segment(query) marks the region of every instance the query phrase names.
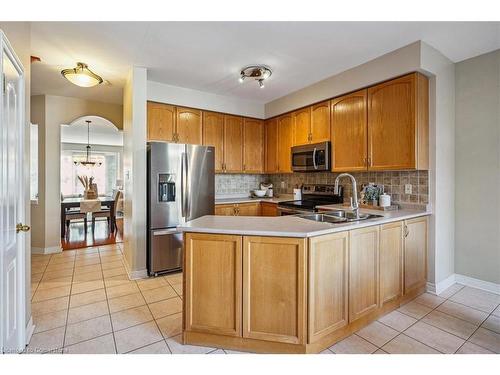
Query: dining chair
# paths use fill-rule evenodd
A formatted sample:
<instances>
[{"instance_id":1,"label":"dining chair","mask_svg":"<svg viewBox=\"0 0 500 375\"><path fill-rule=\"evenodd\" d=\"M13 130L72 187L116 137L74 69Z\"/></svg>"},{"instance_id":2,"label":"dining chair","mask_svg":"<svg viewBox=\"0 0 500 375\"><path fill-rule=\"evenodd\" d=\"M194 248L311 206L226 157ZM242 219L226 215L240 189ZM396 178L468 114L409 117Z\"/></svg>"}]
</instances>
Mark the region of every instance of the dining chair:
<instances>
[{"instance_id":1,"label":"dining chair","mask_svg":"<svg viewBox=\"0 0 500 375\"><path fill-rule=\"evenodd\" d=\"M80 202L80 210L85 216L85 223L87 222L87 214L90 213L94 214L93 213L101 210L101 201L98 199L85 199ZM92 224L92 230L94 234L94 227ZM85 234L86 232L87 225L85 224Z\"/></svg>"},{"instance_id":2,"label":"dining chair","mask_svg":"<svg viewBox=\"0 0 500 375\"><path fill-rule=\"evenodd\" d=\"M88 202L82 201L80 205L79 209L70 209L65 212L66 227L69 229L70 222L73 220L78 220L83 219L84 221L84 227L85 237L87 233L87 218L88 206Z\"/></svg>"},{"instance_id":3,"label":"dining chair","mask_svg":"<svg viewBox=\"0 0 500 375\"><path fill-rule=\"evenodd\" d=\"M95 229L95 222L96 218L106 217L110 233L114 233L116 229L116 217L119 204L121 200L122 192L118 190L115 192L113 209L112 211L108 208L102 208L96 212L92 212L92 228Z\"/></svg>"}]
</instances>

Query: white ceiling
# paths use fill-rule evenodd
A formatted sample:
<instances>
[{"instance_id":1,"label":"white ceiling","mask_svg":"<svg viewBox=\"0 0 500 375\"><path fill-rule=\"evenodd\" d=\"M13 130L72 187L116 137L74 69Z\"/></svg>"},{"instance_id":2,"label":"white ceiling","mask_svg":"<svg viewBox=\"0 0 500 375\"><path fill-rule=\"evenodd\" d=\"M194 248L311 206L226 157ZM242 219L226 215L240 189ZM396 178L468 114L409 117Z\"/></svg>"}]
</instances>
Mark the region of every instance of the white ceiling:
<instances>
[{"instance_id":1,"label":"white ceiling","mask_svg":"<svg viewBox=\"0 0 500 375\"><path fill-rule=\"evenodd\" d=\"M129 67L133 65L147 67L148 80L266 103L328 77L418 40L428 43L456 62L500 48L500 22L265 22L32 22L32 54L40 57L42 62L32 64L32 94L49 94L81 97L110 102L121 103L122 90ZM91 88L80 88L69 83L59 74L62 69L75 66L80 60L112 84ZM239 68L252 63L266 64L273 69L273 74L263 90L254 82L238 83Z\"/></svg>"},{"instance_id":2,"label":"white ceiling","mask_svg":"<svg viewBox=\"0 0 500 375\"><path fill-rule=\"evenodd\" d=\"M113 123L101 117L95 116L84 116L74 121L70 124L61 125L61 143L68 143L87 144L88 136L86 120L90 120L90 145L97 145L123 146L123 132L116 128Z\"/></svg>"}]
</instances>

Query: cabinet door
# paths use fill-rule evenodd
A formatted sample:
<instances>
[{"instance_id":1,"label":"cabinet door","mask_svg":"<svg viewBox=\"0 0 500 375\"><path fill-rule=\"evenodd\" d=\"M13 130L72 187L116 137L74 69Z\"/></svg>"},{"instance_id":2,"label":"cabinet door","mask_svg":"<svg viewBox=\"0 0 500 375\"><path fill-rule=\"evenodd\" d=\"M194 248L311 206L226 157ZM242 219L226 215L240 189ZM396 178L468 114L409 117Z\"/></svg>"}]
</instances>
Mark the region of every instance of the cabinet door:
<instances>
[{"instance_id":1,"label":"cabinet door","mask_svg":"<svg viewBox=\"0 0 500 375\"><path fill-rule=\"evenodd\" d=\"M331 100L332 156L332 171L349 171L366 170L367 166L367 115L366 106L367 90L363 90Z\"/></svg>"},{"instance_id":2,"label":"cabinet door","mask_svg":"<svg viewBox=\"0 0 500 375\"><path fill-rule=\"evenodd\" d=\"M277 119L271 119L265 122L265 172L269 173L273 173L278 171L278 130Z\"/></svg>"},{"instance_id":3,"label":"cabinet door","mask_svg":"<svg viewBox=\"0 0 500 375\"><path fill-rule=\"evenodd\" d=\"M177 117L176 126L176 130L178 137L177 142L181 143L192 144L202 144L202 114L200 110L188 108L177 107L176 110Z\"/></svg>"},{"instance_id":4,"label":"cabinet door","mask_svg":"<svg viewBox=\"0 0 500 375\"><path fill-rule=\"evenodd\" d=\"M282 173L288 173L292 172L291 167L291 149L293 141L293 129L292 116L288 114L278 118L278 171Z\"/></svg>"},{"instance_id":5,"label":"cabinet door","mask_svg":"<svg viewBox=\"0 0 500 375\"><path fill-rule=\"evenodd\" d=\"M326 141L330 141L330 101L326 101L312 106L311 115L311 142L316 143Z\"/></svg>"},{"instance_id":6,"label":"cabinet door","mask_svg":"<svg viewBox=\"0 0 500 375\"><path fill-rule=\"evenodd\" d=\"M242 172L243 168L243 121L242 117L226 115L224 115L224 157L225 171L231 173Z\"/></svg>"},{"instance_id":7,"label":"cabinet door","mask_svg":"<svg viewBox=\"0 0 500 375\"><path fill-rule=\"evenodd\" d=\"M381 226L380 233L380 299L381 304L388 302L401 296L403 291L403 230L402 222L386 224Z\"/></svg>"},{"instance_id":8,"label":"cabinet door","mask_svg":"<svg viewBox=\"0 0 500 375\"><path fill-rule=\"evenodd\" d=\"M243 245L243 337L264 340L298 344L305 344L306 320L306 287L307 283L305 278L306 268L306 245L304 239L290 238L261 237L245 236Z\"/></svg>"},{"instance_id":9,"label":"cabinet door","mask_svg":"<svg viewBox=\"0 0 500 375\"><path fill-rule=\"evenodd\" d=\"M404 290L405 294L415 289L425 286L427 277L427 231L428 221L426 217L404 221Z\"/></svg>"},{"instance_id":10,"label":"cabinet door","mask_svg":"<svg viewBox=\"0 0 500 375\"><path fill-rule=\"evenodd\" d=\"M249 119L245 119L244 122L243 151L243 170L247 173L262 173L264 169L264 124L262 120Z\"/></svg>"},{"instance_id":11,"label":"cabinet door","mask_svg":"<svg viewBox=\"0 0 500 375\"><path fill-rule=\"evenodd\" d=\"M217 174L223 171L223 153L224 141L223 143L224 135L224 115L219 113L211 112L207 112L203 111L203 144L209 146L215 147L215 170Z\"/></svg>"},{"instance_id":12,"label":"cabinet door","mask_svg":"<svg viewBox=\"0 0 500 375\"><path fill-rule=\"evenodd\" d=\"M277 204L275 203L265 202L261 202L261 216L278 216Z\"/></svg>"},{"instance_id":13,"label":"cabinet door","mask_svg":"<svg viewBox=\"0 0 500 375\"><path fill-rule=\"evenodd\" d=\"M254 203L242 203L238 204L237 210L238 216L260 216L260 203L256 202Z\"/></svg>"},{"instance_id":14,"label":"cabinet door","mask_svg":"<svg viewBox=\"0 0 500 375\"><path fill-rule=\"evenodd\" d=\"M148 133L147 137L148 141L173 141L175 129L175 107L166 104L151 102L147 102L147 129Z\"/></svg>"},{"instance_id":15,"label":"cabinet door","mask_svg":"<svg viewBox=\"0 0 500 375\"><path fill-rule=\"evenodd\" d=\"M234 216L236 213L235 205L233 204L216 204L215 207L215 215L226 216Z\"/></svg>"},{"instance_id":16,"label":"cabinet door","mask_svg":"<svg viewBox=\"0 0 500 375\"><path fill-rule=\"evenodd\" d=\"M348 325L348 232L341 232L336 234L314 237L309 240L309 276L308 343L313 343L340 328Z\"/></svg>"},{"instance_id":17,"label":"cabinet door","mask_svg":"<svg viewBox=\"0 0 500 375\"><path fill-rule=\"evenodd\" d=\"M349 241L350 245L349 258L349 321L352 322L370 313L378 308L379 300L379 234L379 227L376 226L349 231L350 236Z\"/></svg>"},{"instance_id":18,"label":"cabinet door","mask_svg":"<svg viewBox=\"0 0 500 375\"><path fill-rule=\"evenodd\" d=\"M293 112L293 134L294 138L293 145L301 145L310 143L311 139L311 108L307 107L297 111Z\"/></svg>"},{"instance_id":19,"label":"cabinet door","mask_svg":"<svg viewBox=\"0 0 500 375\"><path fill-rule=\"evenodd\" d=\"M184 316L186 330L233 336L241 336L241 320L242 240L241 236L220 235L189 233L185 235L185 289L184 293L185 303L185 311Z\"/></svg>"},{"instance_id":20,"label":"cabinet door","mask_svg":"<svg viewBox=\"0 0 500 375\"><path fill-rule=\"evenodd\" d=\"M415 73L377 85L368 89L368 165L370 170L407 169L414 169L416 165L416 159L415 140L416 134Z\"/></svg>"}]
</instances>

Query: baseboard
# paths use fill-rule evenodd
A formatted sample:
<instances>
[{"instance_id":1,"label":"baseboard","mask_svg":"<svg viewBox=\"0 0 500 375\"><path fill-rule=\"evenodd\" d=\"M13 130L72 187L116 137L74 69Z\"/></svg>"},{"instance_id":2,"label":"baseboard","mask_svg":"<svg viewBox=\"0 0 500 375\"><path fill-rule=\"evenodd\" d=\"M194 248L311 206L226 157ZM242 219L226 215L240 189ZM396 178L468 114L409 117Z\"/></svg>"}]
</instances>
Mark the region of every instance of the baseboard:
<instances>
[{"instance_id":1,"label":"baseboard","mask_svg":"<svg viewBox=\"0 0 500 375\"><path fill-rule=\"evenodd\" d=\"M26 329L26 345L28 345L34 332L35 328L35 326L33 322L33 317L31 316L27 324Z\"/></svg>"},{"instance_id":2,"label":"baseboard","mask_svg":"<svg viewBox=\"0 0 500 375\"><path fill-rule=\"evenodd\" d=\"M480 289L493 293L500 295L500 284L498 284L478 279L459 274L455 274L456 282L463 285Z\"/></svg>"},{"instance_id":3,"label":"baseboard","mask_svg":"<svg viewBox=\"0 0 500 375\"><path fill-rule=\"evenodd\" d=\"M147 269L142 270L132 271L131 272L130 267L124 255L122 258L125 265L125 268L129 278L131 280L143 279L148 277L148 274Z\"/></svg>"},{"instance_id":4,"label":"baseboard","mask_svg":"<svg viewBox=\"0 0 500 375\"><path fill-rule=\"evenodd\" d=\"M60 253L62 252L62 248L59 246L55 246L53 247L44 248L36 247L31 247L31 253L34 254L40 254L44 255L49 254Z\"/></svg>"},{"instance_id":5,"label":"baseboard","mask_svg":"<svg viewBox=\"0 0 500 375\"><path fill-rule=\"evenodd\" d=\"M426 284L426 292L436 295L436 285L434 283L428 282Z\"/></svg>"}]
</instances>

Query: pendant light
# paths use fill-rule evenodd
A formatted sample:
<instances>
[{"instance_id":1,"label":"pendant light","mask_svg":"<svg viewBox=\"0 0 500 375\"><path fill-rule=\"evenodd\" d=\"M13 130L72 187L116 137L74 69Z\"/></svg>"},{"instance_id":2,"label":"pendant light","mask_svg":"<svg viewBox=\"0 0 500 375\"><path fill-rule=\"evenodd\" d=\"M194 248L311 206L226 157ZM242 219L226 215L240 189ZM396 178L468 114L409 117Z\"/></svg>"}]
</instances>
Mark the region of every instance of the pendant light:
<instances>
[{"instance_id":1,"label":"pendant light","mask_svg":"<svg viewBox=\"0 0 500 375\"><path fill-rule=\"evenodd\" d=\"M83 87L92 87L103 83L103 79L98 75L91 71L85 63L78 62L76 68L65 69L61 71L62 76L72 83L78 86Z\"/></svg>"},{"instance_id":2,"label":"pendant light","mask_svg":"<svg viewBox=\"0 0 500 375\"><path fill-rule=\"evenodd\" d=\"M90 135L90 125L91 121L90 120L86 120L88 131L88 140L86 148L86 156L85 160L81 161L79 161L75 160L74 163L76 166L81 165L87 168L91 168L96 166L98 167L102 165L102 162L92 160L91 157Z\"/></svg>"}]
</instances>

